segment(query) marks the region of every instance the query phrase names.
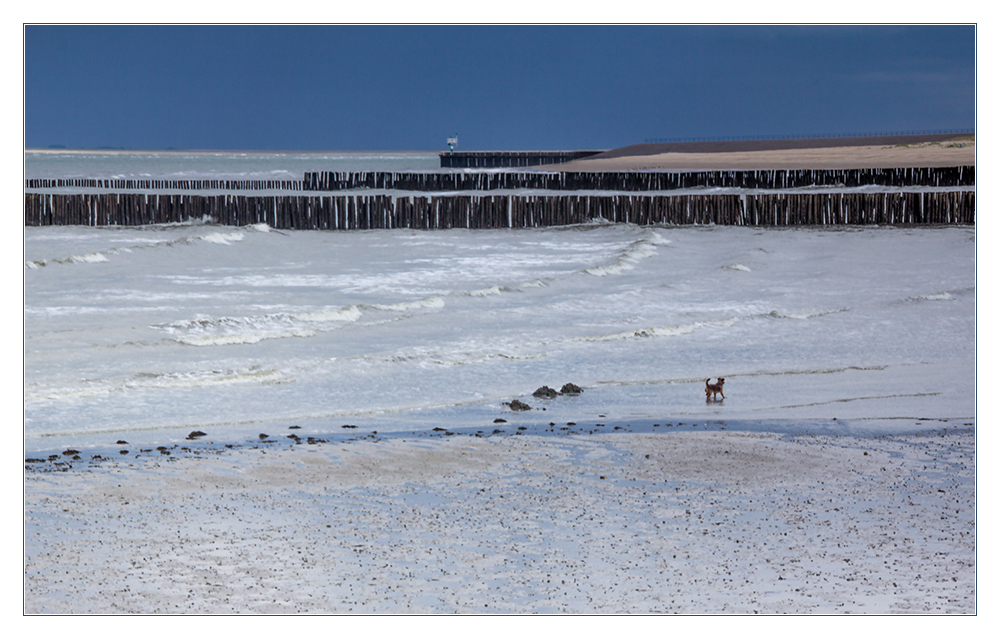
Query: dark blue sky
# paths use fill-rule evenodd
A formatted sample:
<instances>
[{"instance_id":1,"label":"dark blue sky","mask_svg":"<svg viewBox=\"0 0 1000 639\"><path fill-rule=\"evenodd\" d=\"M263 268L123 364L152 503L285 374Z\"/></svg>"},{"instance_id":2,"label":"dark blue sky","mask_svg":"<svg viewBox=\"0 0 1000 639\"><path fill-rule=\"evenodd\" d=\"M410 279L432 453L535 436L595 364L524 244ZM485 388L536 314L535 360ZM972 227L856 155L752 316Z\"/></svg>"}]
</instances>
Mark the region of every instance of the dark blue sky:
<instances>
[{"instance_id":1,"label":"dark blue sky","mask_svg":"<svg viewBox=\"0 0 1000 639\"><path fill-rule=\"evenodd\" d=\"M975 27L969 26L39 26L25 26L25 146L33 148L60 145L72 148L326 150L441 150L449 134L459 133L460 149L570 149L615 148L656 138L678 138L865 133L971 128L975 126Z\"/></svg>"}]
</instances>

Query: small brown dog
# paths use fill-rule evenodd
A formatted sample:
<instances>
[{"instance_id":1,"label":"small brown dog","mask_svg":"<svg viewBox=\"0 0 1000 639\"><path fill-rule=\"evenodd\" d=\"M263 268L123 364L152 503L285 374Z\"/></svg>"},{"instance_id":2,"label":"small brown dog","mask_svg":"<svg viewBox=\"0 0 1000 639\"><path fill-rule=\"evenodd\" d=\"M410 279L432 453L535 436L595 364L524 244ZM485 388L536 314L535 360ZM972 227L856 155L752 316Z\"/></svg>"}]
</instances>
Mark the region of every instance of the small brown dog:
<instances>
[{"instance_id":1,"label":"small brown dog","mask_svg":"<svg viewBox=\"0 0 1000 639\"><path fill-rule=\"evenodd\" d=\"M711 398L714 399L716 394L721 395L722 399L724 399L723 387L725 380L724 378L717 378L716 384L710 384L710 379L706 379L706 386L705 391L707 400Z\"/></svg>"}]
</instances>

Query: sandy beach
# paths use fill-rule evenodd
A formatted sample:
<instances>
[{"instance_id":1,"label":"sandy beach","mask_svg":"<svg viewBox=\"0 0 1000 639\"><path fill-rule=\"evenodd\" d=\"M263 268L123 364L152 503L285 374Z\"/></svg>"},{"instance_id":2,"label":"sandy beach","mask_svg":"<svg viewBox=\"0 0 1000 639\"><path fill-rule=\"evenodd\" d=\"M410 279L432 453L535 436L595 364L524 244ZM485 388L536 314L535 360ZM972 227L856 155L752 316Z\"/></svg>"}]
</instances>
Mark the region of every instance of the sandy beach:
<instances>
[{"instance_id":1,"label":"sandy beach","mask_svg":"<svg viewBox=\"0 0 1000 639\"><path fill-rule=\"evenodd\" d=\"M902 167L935 167L975 165L975 139L957 139L952 141L936 141L905 144L875 145L827 146L813 148L793 148L762 150L740 150L740 144L721 145L719 150L696 152L656 152L657 147L668 148L672 145L638 145L581 160L545 167L552 170L567 171L684 170L715 170L889 168Z\"/></svg>"},{"instance_id":2,"label":"sandy beach","mask_svg":"<svg viewBox=\"0 0 1000 639\"><path fill-rule=\"evenodd\" d=\"M877 437L785 435L720 430L625 433L393 439L234 451L134 464L123 460L80 472L28 474L26 496L25 613L36 613L962 613L976 613L975 473L973 429L964 422L939 420L933 429L907 435Z\"/></svg>"}]
</instances>

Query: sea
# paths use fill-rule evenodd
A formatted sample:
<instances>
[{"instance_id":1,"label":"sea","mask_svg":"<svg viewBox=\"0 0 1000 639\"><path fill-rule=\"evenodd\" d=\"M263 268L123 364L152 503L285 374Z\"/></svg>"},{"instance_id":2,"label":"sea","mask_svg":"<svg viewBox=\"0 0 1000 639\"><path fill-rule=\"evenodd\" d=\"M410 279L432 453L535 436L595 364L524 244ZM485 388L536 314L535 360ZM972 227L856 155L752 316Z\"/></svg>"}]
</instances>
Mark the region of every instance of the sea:
<instances>
[{"instance_id":1,"label":"sea","mask_svg":"<svg viewBox=\"0 0 1000 639\"><path fill-rule=\"evenodd\" d=\"M194 218L183 223L137 227L27 227L23 229L23 440L28 457L73 447L82 451L178 444L196 430L214 442L248 442L295 432L303 437L350 433L384 436L421 432L513 433L530 428L556 434L568 424L702 426L736 423L771 428L893 432L936 422L975 423L976 228L805 227L776 229L711 226L643 227L594 219L586 224L538 229L464 230L286 231L260 225L233 227ZM48 150L24 153L25 178L299 179L305 171L436 171L439 155L425 152L152 152ZM724 377L724 399L706 399L705 383ZM559 392L568 383L583 391L536 398L543 385ZM514 399L531 409L513 410Z\"/></svg>"}]
</instances>

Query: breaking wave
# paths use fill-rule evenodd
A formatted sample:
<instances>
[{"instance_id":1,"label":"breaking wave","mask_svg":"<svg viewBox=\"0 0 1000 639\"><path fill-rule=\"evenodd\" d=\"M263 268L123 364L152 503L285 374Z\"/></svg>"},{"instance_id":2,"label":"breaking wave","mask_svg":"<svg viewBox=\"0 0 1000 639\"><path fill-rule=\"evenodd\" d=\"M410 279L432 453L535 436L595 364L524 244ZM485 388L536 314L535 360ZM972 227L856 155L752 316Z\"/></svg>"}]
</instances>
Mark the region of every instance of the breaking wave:
<instances>
[{"instance_id":1,"label":"breaking wave","mask_svg":"<svg viewBox=\"0 0 1000 639\"><path fill-rule=\"evenodd\" d=\"M121 392L248 383L277 383L285 381L285 375L277 370L254 367L239 369L230 369L164 373L138 373L124 377L86 380L78 382L73 386L49 386L37 385L33 388L25 388L25 401L53 400L68 400L107 395Z\"/></svg>"},{"instance_id":2,"label":"breaking wave","mask_svg":"<svg viewBox=\"0 0 1000 639\"><path fill-rule=\"evenodd\" d=\"M170 334L175 341L192 346L211 346L258 343L264 340L294 337L309 337L322 330L332 330L347 323L358 321L362 312L355 306L300 313L278 313L259 316L243 317L200 318L152 326Z\"/></svg>"},{"instance_id":3,"label":"breaking wave","mask_svg":"<svg viewBox=\"0 0 1000 639\"><path fill-rule=\"evenodd\" d=\"M108 262L111 256L121 253L129 253L133 251L155 248L159 248L203 242L224 245L231 245L244 239L244 233L238 230L228 232L218 231L202 235L191 236L168 240L154 240L123 247L116 247L90 253L59 258L50 258L25 261L24 266L29 269L36 269L56 264L89 264ZM270 228L265 224L257 224L242 228L243 230L259 232L269 232Z\"/></svg>"},{"instance_id":4,"label":"breaking wave","mask_svg":"<svg viewBox=\"0 0 1000 639\"><path fill-rule=\"evenodd\" d=\"M640 261L656 254L658 246L668 246L671 242L654 231L650 230L643 237L631 243L621 252L613 263L585 269L585 273L600 277L619 274L626 271L634 269Z\"/></svg>"}]
</instances>

